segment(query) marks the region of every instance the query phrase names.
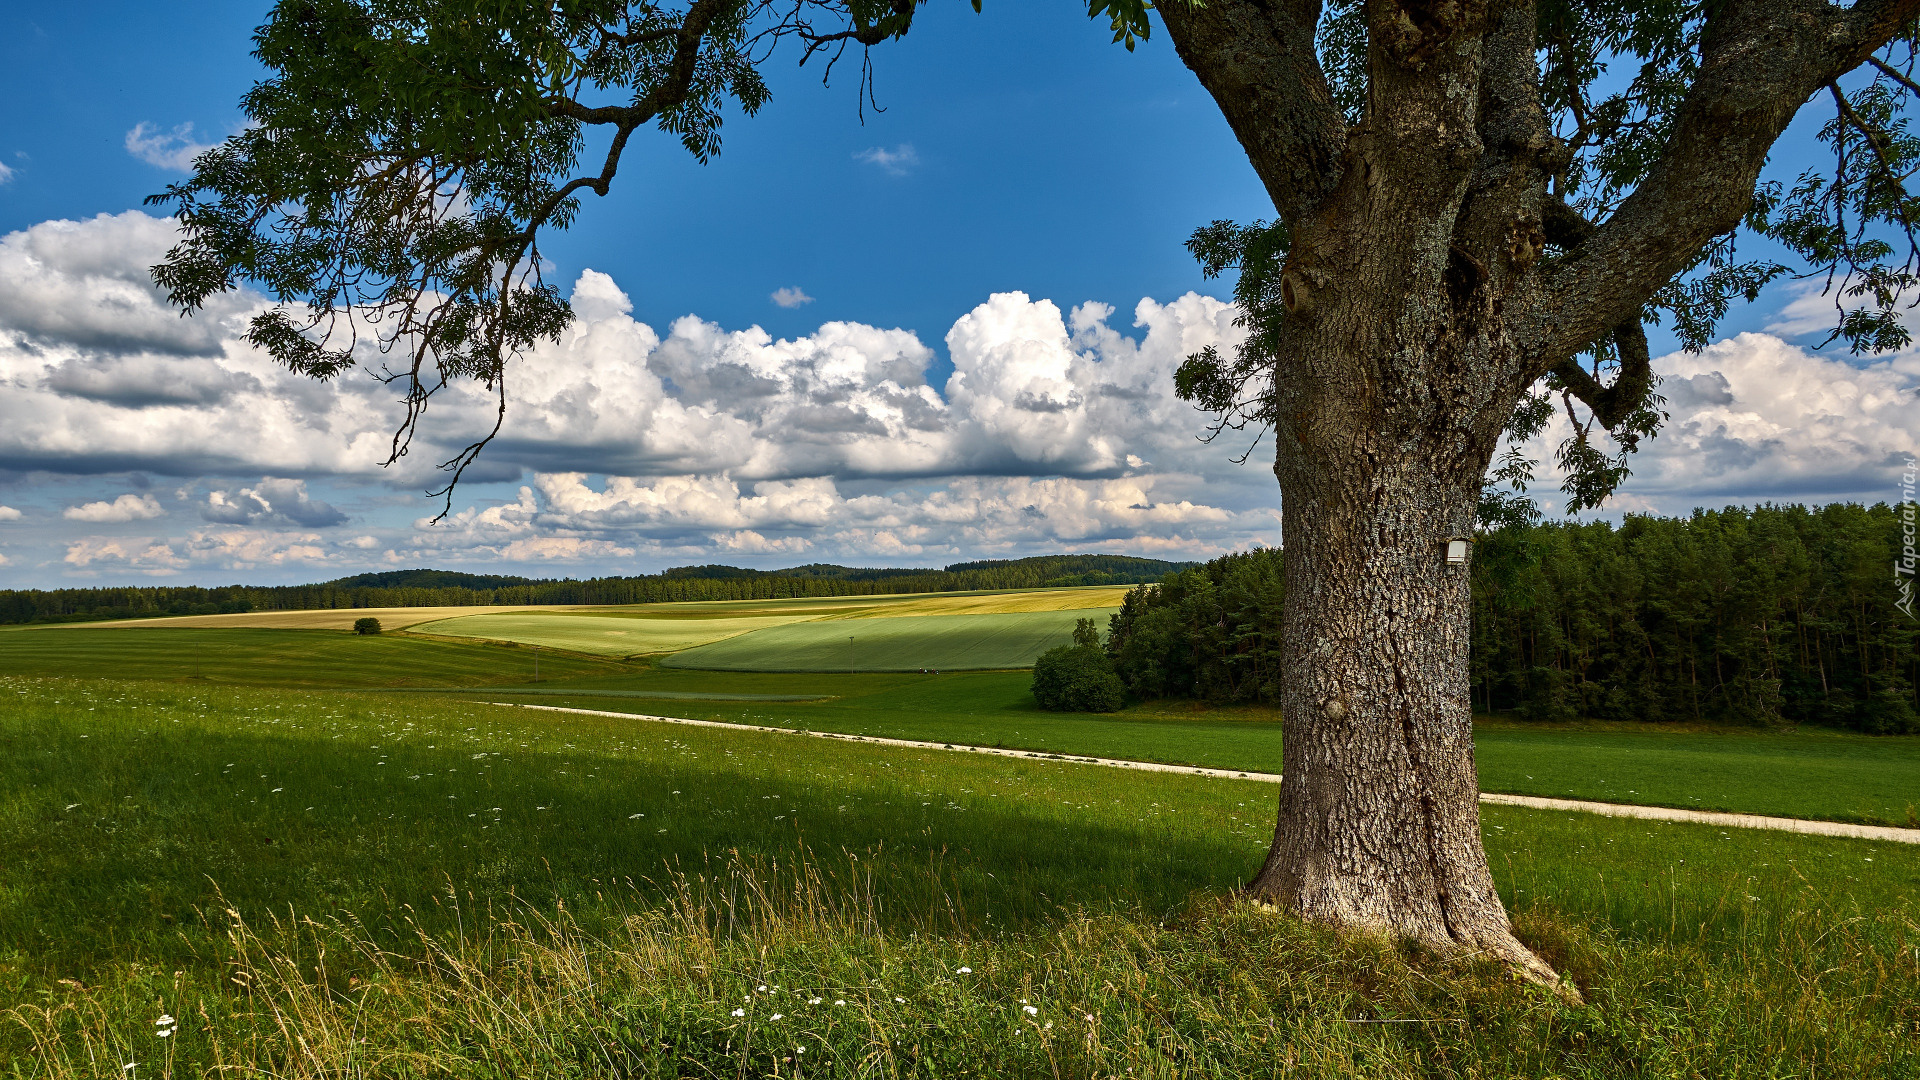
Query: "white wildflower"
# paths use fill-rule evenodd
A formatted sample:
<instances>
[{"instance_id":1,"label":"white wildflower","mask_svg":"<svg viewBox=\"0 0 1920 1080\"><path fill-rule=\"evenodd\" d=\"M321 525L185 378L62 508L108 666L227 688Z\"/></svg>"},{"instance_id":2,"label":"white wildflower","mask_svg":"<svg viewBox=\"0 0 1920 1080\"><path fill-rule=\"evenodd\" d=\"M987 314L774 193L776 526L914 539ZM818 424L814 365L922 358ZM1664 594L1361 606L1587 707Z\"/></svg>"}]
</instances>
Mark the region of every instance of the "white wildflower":
<instances>
[{"instance_id":1,"label":"white wildflower","mask_svg":"<svg viewBox=\"0 0 1920 1080\"><path fill-rule=\"evenodd\" d=\"M1037 1015L1038 1011L1036 1007L1029 1005L1023 1006L1023 1011L1030 1015Z\"/></svg>"},{"instance_id":2,"label":"white wildflower","mask_svg":"<svg viewBox=\"0 0 1920 1080\"><path fill-rule=\"evenodd\" d=\"M967 966L962 966L956 970L956 974L972 974L972 969Z\"/></svg>"},{"instance_id":3,"label":"white wildflower","mask_svg":"<svg viewBox=\"0 0 1920 1080\"><path fill-rule=\"evenodd\" d=\"M735 1017L743 1017L746 1011L742 1008L736 1008L732 1011L731 1015Z\"/></svg>"}]
</instances>

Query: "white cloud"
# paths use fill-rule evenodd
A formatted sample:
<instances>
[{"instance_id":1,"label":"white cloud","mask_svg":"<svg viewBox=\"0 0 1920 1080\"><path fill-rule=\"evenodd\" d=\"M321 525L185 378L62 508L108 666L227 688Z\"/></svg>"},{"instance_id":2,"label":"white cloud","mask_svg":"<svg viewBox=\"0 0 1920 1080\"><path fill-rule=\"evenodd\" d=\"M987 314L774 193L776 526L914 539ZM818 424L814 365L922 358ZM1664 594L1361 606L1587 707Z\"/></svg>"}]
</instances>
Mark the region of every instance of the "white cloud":
<instances>
[{"instance_id":1,"label":"white cloud","mask_svg":"<svg viewBox=\"0 0 1920 1080\"><path fill-rule=\"evenodd\" d=\"M1920 354L1911 352L1872 362L1856 362L1840 354L1820 354L1765 333L1744 333L1693 354L1678 352L1655 359L1671 419L1659 435L1629 459L1633 473L1604 511L1684 514L1694 507L1777 502L1896 501L1899 464L1920 442ZM1562 416L1530 447L1533 455L1548 465L1534 493L1550 506L1565 502L1555 489L1560 477L1551 467L1552 451L1570 430Z\"/></svg>"},{"instance_id":2,"label":"white cloud","mask_svg":"<svg viewBox=\"0 0 1920 1080\"><path fill-rule=\"evenodd\" d=\"M348 518L329 504L310 498L305 480L268 478L250 488L210 491L200 511L207 521L231 524L253 524L274 523L313 527L325 527L344 523Z\"/></svg>"},{"instance_id":3,"label":"white cloud","mask_svg":"<svg viewBox=\"0 0 1920 1080\"><path fill-rule=\"evenodd\" d=\"M49 222L0 238L0 469L22 474L176 476L181 500L218 529L145 541L53 537L41 542L76 545L65 565L86 573L222 568L556 562L624 573L670 561L877 558L925 562L1044 549L1214 551L1271 539L1275 490L1264 469L1228 466L1226 450L1197 445L1198 416L1168 392L1171 373L1189 351L1239 340L1229 305L1197 295L1135 305L1130 333L1114 327L1115 308L1091 303L1069 311L1019 293L993 295L954 325L946 340L954 374L941 386L928 381L937 354L913 332L840 321L785 340L756 327L732 331L690 315L658 331L631 318L632 302L607 274L582 271L570 297L577 320L558 343L544 343L511 369L508 423L461 493L487 494L483 482L529 478L519 498L463 511L438 526L407 529L370 514L351 539L312 531L344 522L313 484L375 482L416 495L433 466L492 422L487 395L456 386L439 395L410 456L383 470L394 415L391 390L363 375L321 384L290 375L238 339L260 296L236 292L196 318L181 320L146 276L175 238L171 222L133 213L75 222ZM113 501L75 511L129 521L150 514Z\"/></svg>"},{"instance_id":4,"label":"white cloud","mask_svg":"<svg viewBox=\"0 0 1920 1080\"><path fill-rule=\"evenodd\" d=\"M63 517L70 520L94 523L119 523L157 518L165 515L166 511L151 494L126 493L111 501L98 501L70 507L63 511Z\"/></svg>"},{"instance_id":5,"label":"white cloud","mask_svg":"<svg viewBox=\"0 0 1920 1080\"><path fill-rule=\"evenodd\" d=\"M1118 476L1136 459L1169 473L1217 469L1222 453L1193 444L1197 416L1167 392L1171 373L1188 351L1238 341L1230 306L1198 295L1135 307L1138 341L1108 326L1112 307L1083 304L1068 320L1054 304L1016 293L996 295L958 322L947 338L955 373L943 389L927 382L935 353L910 331L831 321L803 338L776 339L758 327L733 332L689 315L660 333L630 318L631 303L608 276L587 270L574 285L575 324L558 344L543 344L509 372L512 402L506 427L468 480L516 478L524 471L629 476L728 476L738 480L1046 474ZM387 387L363 375L321 384L289 374L237 339L260 297L236 294L195 319L180 319L145 277L174 238L170 222L135 214L43 224L0 240L0 446L0 469L76 474L139 471L168 476L366 477L408 487L438 479L432 468L490 425L492 402L476 388L454 387L437 396L412 453L391 469L381 469L396 416ZM209 511L224 521L239 512L209 499ZM241 495L219 487L229 505Z\"/></svg>"},{"instance_id":6,"label":"white cloud","mask_svg":"<svg viewBox=\"0 0 1920 1080\"><path fill-rule=\"evenodd\" d=\"M794 309L812 302L816 299L807 294L798 286L778 288L769 296L773 303L782 308Z\"/></svg>"},{"instance_id":7,"label":"white cloud","mask_svg":"<svg viewBox=\"0 0 1920 1080\"><path fill-rule=\"evenodd\" d=\"M3 162L0 162L0 185L6 184L12 180L15 174L14 170Z\"/></svg>"},{"instance_id":8,"label":"white cloud","mask_svg":"<svg viewBox=\"0 0 1920 1080\"><path fill-rule=\"evenodd\" d=\"M609 541L571 537L548 536L527 538L510 542L500 550L499 556L503 561L520 563L575 562L592 559L623 558L634 556L635 550Z\"/></svg>"},{"instance_id":9,"label":"white cloud","mask_svg":"<svg viewBox=\"0 0 1920 1080\"><path fill-rule=\"evenodd\" d=\"M13 521L20 520L23 516L21 511L15 508L4 505L0 505L0 521Z\"/></svg>"},{"instance_id":10,"label":"white cloud","mask_svg":"<svg viewBox=\"0 0 1920 1080\"><path fill-rule=\"evenodd\" d=\"M186 557L194 563L205 564L225 570L241 570L292 565L318 565L328 561L329 556L318 533L270 532L250 529L198 530L180 545Z\"/></svg>"},{"instance_id":11,"label":"white cloud","mask_svg":"<svg viewBox=\"0 0 1920 1080\"><path fill-rule=\"evenodd\" d=\"M158 168L180 172L191 172L195 157L218 144L195 142L192 122L180 124L168 132L162 132L143 120L125 134L124 145L127 152L139 160Z\"/></svg>"},{"instance_id":12,"label":"white cloud","mask_svg":"<svg viewBox=\"0 0 1920 1080\"><path fill-rule=\"evenodd\" d=\"M148 539L84 537L68 543L63 562L77 569L129 569L151 574L169 574L188 565L187 561L176 554L163 539Z\"/></svg>"},{"instance_id":13,"label":"white cloud","mask_svg":"<svg viewBox=\"0 0 1920 1080\"><path fill-rule=\"evenodd\" d=\"M920 159L912 143L902 143L890 150L883 147L873 147L853 153L855 160L874 165L891 176L904 176L920 164Z\"/></svg>"}]
</instances>

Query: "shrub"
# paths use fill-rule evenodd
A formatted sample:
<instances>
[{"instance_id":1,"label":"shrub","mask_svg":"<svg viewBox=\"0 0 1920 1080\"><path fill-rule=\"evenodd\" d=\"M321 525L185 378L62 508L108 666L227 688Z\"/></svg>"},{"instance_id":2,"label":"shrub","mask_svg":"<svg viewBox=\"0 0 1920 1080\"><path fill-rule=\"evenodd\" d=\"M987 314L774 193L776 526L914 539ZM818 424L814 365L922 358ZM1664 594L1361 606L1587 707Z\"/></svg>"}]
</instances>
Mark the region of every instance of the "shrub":
<instances>
[{"instance_id":1,"label":"shrub","mask_svg":"<svg viewBox=\"0 0 1920 1080\"><path fill-rule=\"evenodd\" d=\"M353 627L355 633L364 635L379 634L382 628L378 618L365 617L356 620Z\"/></svg>"},{"instance_id":2,"label":"shrub","mask_svg":"<svg viewBox=\"0 0 1920 1080\"><path fill-rule=\"evenodd\" d=\"M1103 650L1091 643L1058 647L1042 654L1035 663L1032 691L1039 705L1050 711L1110 712L1119 710L1124 700L1125 689Z\"/></svg>"}]
</instances>

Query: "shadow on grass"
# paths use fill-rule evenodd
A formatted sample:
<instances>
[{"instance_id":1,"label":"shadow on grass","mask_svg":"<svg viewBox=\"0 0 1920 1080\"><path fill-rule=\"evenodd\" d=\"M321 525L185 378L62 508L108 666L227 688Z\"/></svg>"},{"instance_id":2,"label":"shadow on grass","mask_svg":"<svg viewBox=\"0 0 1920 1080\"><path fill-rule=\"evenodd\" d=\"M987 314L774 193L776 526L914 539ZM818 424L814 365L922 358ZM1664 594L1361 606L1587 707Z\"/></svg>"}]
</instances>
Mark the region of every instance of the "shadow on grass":
<instances>
[{"instance_id":1,"label":"shadow on grass","mask_svg":"<svg viewBox=\"0 0 1920 1080\"><path fill-rule=\"evenodd\" d=\"M1101 824L1014 785L961 807L939 793L919 763L849 756L843 746L794 747L770 737L696 739L679 729L626 733L627 745L590 749L565 744L566 729L530 737L522 719L493 709L469 730L369 730L363 723L287 717L269 734L222 732L156 712L88 723L54 719L0 721L0 785L9 795L0 823L0 949L22 952L47 974L65 974L132 949L151 962L181 962L216 944L201 915L227 905L247 916L350 912L373 928L415 919L430 931L456 916L438 900L451 892L467 904L564 901L584 923L616 919L659 898L653 883L717 855L791 860L804 846L826 859L848 851L865 863L886 925L911 927L937 915L980 929L1027 926L1071 907L1172 909L1198 890L1232 886L1258 857L1246 847L1195 835L1155 844L1143 830Z\"/></svg>"}]
</instances>

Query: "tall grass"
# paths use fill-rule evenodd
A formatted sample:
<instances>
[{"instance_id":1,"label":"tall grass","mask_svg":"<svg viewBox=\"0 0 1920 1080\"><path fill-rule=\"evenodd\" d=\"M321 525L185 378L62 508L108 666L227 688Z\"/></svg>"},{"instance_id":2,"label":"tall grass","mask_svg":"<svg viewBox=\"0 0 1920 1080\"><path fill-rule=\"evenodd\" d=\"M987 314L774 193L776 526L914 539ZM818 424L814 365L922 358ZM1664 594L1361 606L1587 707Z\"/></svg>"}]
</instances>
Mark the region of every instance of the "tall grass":
<instances>
[{"instance_id":1,"label":"tall grass","mask_svg":"<svg viewBox=\"0 0 1920 1080\"><path fill-rule=\"evenodd\" d=\"M1572 1007L1484 962L1443 960L1377 938L1328 931L1229 897L1203 896L1166 918L1080 912L1023 933L977 934L954 908L890 913L860 855L841 855L833 864L730 857L667 876L660 902L597 934L586 931L565 907L507 906L464 912L458 931L415 930L408 948L393 947L348 918L273 917L256 926L231 909L216 913L228 945L218 973L128 969L101 987L72 986L10 1011L28 1050L11 1075L41 1077L237 1075L297 1078L397 1076L952 1077L1895 1077L1914 1075L1920 926L1895 916L1785 921L1727 947L1636 941L1539 912L1521 919L1521 933L1588 990L1589 1004ZM177 1018L175 1034L156 1036L159 1015Z\"/></svg>"}]
</instances>

